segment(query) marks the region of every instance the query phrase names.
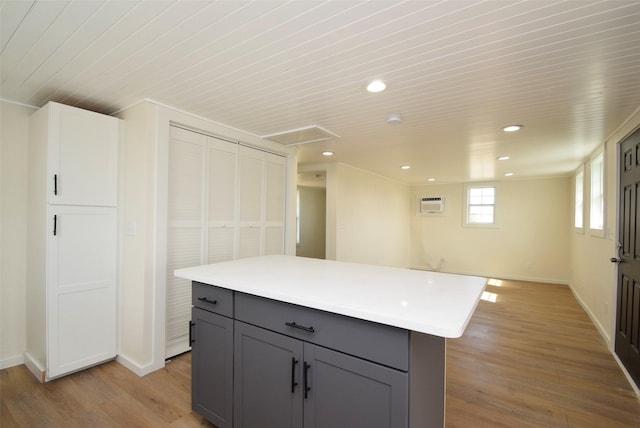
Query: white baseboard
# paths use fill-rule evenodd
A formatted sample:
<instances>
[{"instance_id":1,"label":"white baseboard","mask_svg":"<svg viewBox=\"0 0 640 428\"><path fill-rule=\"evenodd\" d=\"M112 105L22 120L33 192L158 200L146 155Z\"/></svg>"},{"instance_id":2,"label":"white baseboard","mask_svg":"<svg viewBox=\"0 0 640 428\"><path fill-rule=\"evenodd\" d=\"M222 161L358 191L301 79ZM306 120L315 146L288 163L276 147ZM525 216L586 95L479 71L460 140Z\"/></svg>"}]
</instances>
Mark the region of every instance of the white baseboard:
<instances>
[{"instance_id":1,"label":"white baseboard","mask_svg":"<svg viewBox=\"0 0 640 428\"><path fill-rule=\"evenodd\" d=\"M3 369L13 367L19 365L24 364L24 359L23 355L18 355L12 357L6 358L2 360L0 360L0 370Z\"/></svg>"},{"instance_id":2,"label":"white baseboard","mask_svg":"<svg viewBox=\"0 0 640 428\"><path fill-rule=\"evenodd\" d=\"M159 366L154 365L151 363L143 365L140 364L131 358L123 354L117 354L116 361L139 376L142 377L152 372L164 367L164 361L161 362L163 363Z\"/></svg>"},{"instance_id":3,"label":"white baseboard","mask_svg":"<svg viewBox=\"0 0 640 428\"><path fill-rule=\"evenodd\" d=\"M636 385L636 384L624 365L615 352L615 346L610 336L602 326L590 309L585 303L573 287L569 285L570 290L583 309L587 314L605 342L609 351L627 379L630 385L639 399L640 397L640 386Z\"/></svg>"},{"instance_id":4,"label":"white baseboard","mask_svg":"<svg viewBox=\"0 0 640 428\"><path fill-rule=\"evenodd\" d=\"M454 274L469 276L476 276L508 280L513 280L529 282L536 282L553 284L568 285L568 279L547 278L537 277L507 275L503 275L483 272L445 269L437 270L423 266L411 266L410 269L419 270L431 271Z\"/></svg>"},{"instance_id":5,"label":"white baseboard","mask_svg":"<svg viewBox=\"0 0 640 428\"><path fill-rule=\"evenodd\" d=\"M38 380L39 382L44 383L46 382L46 369L43 364L36 359L30 354L26 351L24 354L24 363L27 368Z\"/></svg>"},{"instance_id":6,"label":"white baseboard","mask_svg":"<svg viewBox=\"0 0 640 428\"><path fill-rule=\"evenodd\" d=\"M596 328L602 337L605 341L610 351L613 347L613 343L611 339L610 334L605 330L586 303L583 300L570 283L569 288L574 296L585 312L589 317Z\"/></svg>"}]
</instances>

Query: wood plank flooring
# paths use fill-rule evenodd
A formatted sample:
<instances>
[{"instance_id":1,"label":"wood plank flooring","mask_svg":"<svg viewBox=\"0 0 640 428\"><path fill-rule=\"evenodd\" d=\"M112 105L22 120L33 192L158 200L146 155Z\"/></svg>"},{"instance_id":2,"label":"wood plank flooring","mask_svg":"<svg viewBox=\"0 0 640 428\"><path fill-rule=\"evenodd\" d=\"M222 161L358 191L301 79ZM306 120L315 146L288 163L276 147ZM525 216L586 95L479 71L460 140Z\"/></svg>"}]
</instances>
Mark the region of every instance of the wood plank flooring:
<instances>
[{"instance_id":1,"label":"wood plank flooring","mask_svg":"<svg viewBox=\"0 0 640 428\"><path fill-rule=\"evenodd\" d=\"M495 294L496 302L482 301L463 337L447 341L447 393L446 428L507 427L640 427L640 403L594 327L566 286L510 281L502 281L501 286L488 286L487 291ZM164 369L140 378L114 361L41 385L22 365L0 371L0 424L1 428L20 427L180 427L213 426L190 410L190 353L174 358Z\"/></svg>"},{"instance_id":2,"label":"wood plank flooring","mask_svg":"<svg viewBox=\"0 0 640 428\"><path fill-rule=\"evenodd\" d=\"M578 427L585 428L640 427L640 403L600 335L567 286L502 280L500 286L488 285L486 291L495 295L495 302L481 301L477 310L462 338L448 341L447 352L447 387L446 426L450 428L483 427Z\"/></svg>"}]
</instances>

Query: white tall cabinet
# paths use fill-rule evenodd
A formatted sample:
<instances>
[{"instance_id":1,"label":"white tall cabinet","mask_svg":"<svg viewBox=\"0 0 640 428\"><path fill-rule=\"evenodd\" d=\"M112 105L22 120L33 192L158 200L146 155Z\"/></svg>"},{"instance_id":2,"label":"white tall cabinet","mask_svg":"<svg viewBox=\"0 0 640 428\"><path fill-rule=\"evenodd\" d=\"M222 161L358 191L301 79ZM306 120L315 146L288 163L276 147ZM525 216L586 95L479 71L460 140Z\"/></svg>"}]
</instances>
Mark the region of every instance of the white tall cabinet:
<instances>
[{"instance_id":1,"label":"white tall cabinet","mask_svg":"<svg viewBox=\"0 0 640 428\"><path fill-rule=\"evenodd\" d=\"M123 125L119 119L56 103L50 102L30 117L30 135L27 302L27 349L25 353L25 364L41 382L114 358L117 350L117 322L116 318L117 222L118 150Z\"/></svg>"},{"instance_id":2,"label":"white tall cabinet","mask_svg":"<svg viewBox=\"0 0 640 428\"><path fill-rule=\"evenodd\" d=\"M234 142L175 126L170 126L167 240L167 293L165 358L190 350L188 325L191 317L191 288L189 281L173 276L173 270L182 268L248 257L284 253L286 174L286 157Z\"/></svg>"}]
</instances>

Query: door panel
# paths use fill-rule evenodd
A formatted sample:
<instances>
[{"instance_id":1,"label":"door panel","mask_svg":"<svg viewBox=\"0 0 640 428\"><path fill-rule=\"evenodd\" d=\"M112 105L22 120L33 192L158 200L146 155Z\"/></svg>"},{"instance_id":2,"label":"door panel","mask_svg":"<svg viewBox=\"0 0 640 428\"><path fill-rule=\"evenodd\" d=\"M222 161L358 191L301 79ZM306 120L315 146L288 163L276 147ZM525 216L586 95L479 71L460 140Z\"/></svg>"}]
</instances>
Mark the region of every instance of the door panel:
<instances>
[{"instance_id":1,"label":"door panel","mask_svg":"<svg viewBox=\"0 0 640 428\"><path fill-rule=\"evenodd\" d=\"M304 403L304 428L331 428L338 427L361 428L391 428L408 426L408 374L311 344L305 343L304 351L305 361L309 363L309 390Z\"/></svg>"},{"instance_id":2,"label":"door panel","mask_svg":"<svg viewBox=\"0 0 640 428\"><path fill-rule=\"evenodd\" d=\"M51 143L49 153L49 165L50 171L48 179L53 182L49 188L57 191L49 193L49 202L53 204L109 206L116 206L117 198L117 177L119 126L117 118L58 104L51 103Z\"/></svg>"},{"instance_id":3,"label":"door panel","mask_svg":"<svg viewBox=\"0 0 640 428\"><path fill-rule=\"evenodd\" d=\"M192 349L192 406L193 410L204 416L219 428L232 428L233 416L233 320L198 308L193 308L192 315L194 326Z\"/></svg>"},{"instance_id":4,"label":"door panel","mask_svg":"<svg viewBox=\"0 0 640 428\"><path fill-rule=\"evenodd\" d=\"M51 378L115 357L116 353L116 208L100 207L60 206L51 205L48 212L51 220L48 232L51 236L48 242L49 258L48 262L47 313L48 359L47 376Z\"/></svg>"},{"instance_id":5,"label":"door panel","mask_svg":"<svg viewBox=\"0 0 640 428\"><path fill-rule=\"evenodd\" d=\"M301 371L304 342L241 322L235 321L235 358L234 387L234 428L302 428L302 390Z\"/></svg>"},{"instance_id":6,"label":"door panel","mask_svg":"<svg viewBox=\"0 0 640 428\"><path fill-rule=\"evenodd\" d=\"M621 242L620 254L621 262L618 266L616 327L615 351L636 384L640 384L640 235L636 226L640 210L640 129L621 143L620 152L620 180L619 235Z\"/></svg>"}]
</instances>

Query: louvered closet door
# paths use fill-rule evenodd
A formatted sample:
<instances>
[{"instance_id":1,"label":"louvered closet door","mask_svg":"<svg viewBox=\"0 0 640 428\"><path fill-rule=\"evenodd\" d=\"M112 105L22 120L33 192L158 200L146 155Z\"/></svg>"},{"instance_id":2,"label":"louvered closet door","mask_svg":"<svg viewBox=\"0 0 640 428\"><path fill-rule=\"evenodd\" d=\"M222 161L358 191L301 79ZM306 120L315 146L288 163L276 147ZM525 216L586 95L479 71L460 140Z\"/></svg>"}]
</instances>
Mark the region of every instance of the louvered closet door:
<instances>
[{"instance_id":1,"label":"louvered closet door","mask_svg":"<svg viewBox=\"0 0 640 428\"><path fill-rule=\"evenodd\" d=\"M261 255L262 239L263 212L262 208L264 204L263 197L263 166L264 152L248 147L240 146L240 173L239 182L240 203L239 242L238 257L241 258L257 256Z\"/></svg>"},{"instance_id":2,"label":"louvered closet door","mask_svg":"<svg viewBox=\"0 0 640 428\"><path fill-rule=\"evenodd\" d=\"M203 237L205 223L204 184L205 179L207 136L171 126L171 138L169 148L169 163L167 253L167 267L166 282L167 286L166 305L166 358L187 351L189 347L188 339L191 302L191 286L190 281L173 276L173 270L202 264L205 245Z\"/></svg>"},{"instance_id":3,"label":"louvered closet door","mask_svg":"<svg viewBox=\"0 0 640 428\"><path fill-rule=\"evenodd\" d=\"M230 260L234 259L235 249L236 219L236 198L237 188L236 184L237 170L237 149L239 145L211 137L208 137L209 160L208 217L208 241L207 262L212 263Z\"/></svg>"},{"instance_id":4,"label":"louvered closet door","mask_svg":"<svg viewBox=\"0 0 640 428\"><path fill-rule=\"evenodd\" d=\"M266 153L265 158L265 222L264 255L279 254L284 254L284 235L285 213L286 170L285 158L284 157Z\"/></svg>"}]
</instances>

